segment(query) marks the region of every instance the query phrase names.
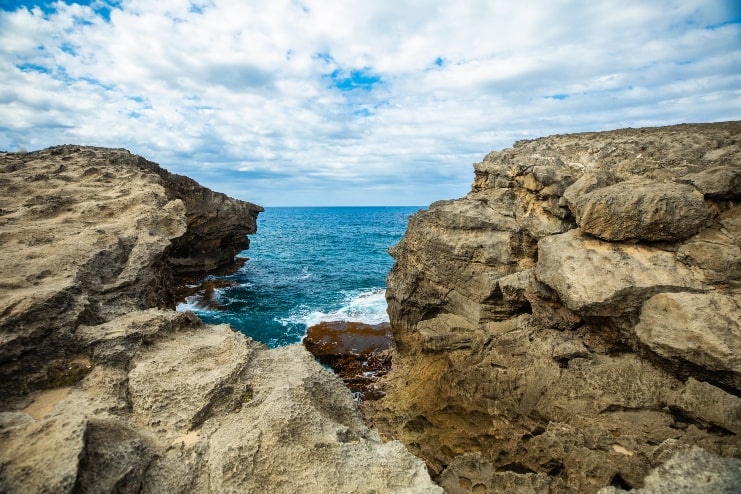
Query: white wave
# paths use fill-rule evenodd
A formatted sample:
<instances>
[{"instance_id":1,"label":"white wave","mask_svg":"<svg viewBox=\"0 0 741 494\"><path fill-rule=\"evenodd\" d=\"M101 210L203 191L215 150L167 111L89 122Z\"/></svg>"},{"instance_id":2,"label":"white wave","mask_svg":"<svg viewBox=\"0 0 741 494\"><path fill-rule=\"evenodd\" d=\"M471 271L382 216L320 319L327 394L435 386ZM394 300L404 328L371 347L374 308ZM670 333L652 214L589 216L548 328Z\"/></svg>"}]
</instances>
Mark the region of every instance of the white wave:
<instances>
[{"instance_id":1,"label":"white wave","mask_svg":"<svg viewBox=\"0 0 741 494\"><path fill-rule=\"evenodd\" d=\"M278 320L282 325L297 324L304 324L307 328L324 321L349 321L375 325L389 321L384 289L351 293L336 311L311 310L306 308L300 309L286 317Z\"/></svg>"},{"instance_id":2,"label":"white wave","mask_svg":"<svg viewBox=\"0 0 741 494\"><path fill-rule=\"evenodd\" d=\"M202 298L196 295L193 295L186 297L185 301L181 302L176 305L176 311L181 312L190 311L196 313L214 312L201 304ZM214 298L217 302L219 301L218 294L214 293Z\"/></svg>"},{"instance_id":3,"label":"white wave","mask_svg":"<svg viewBox=\"0 0 741 494\"><path fill-rule=\"evenodd\" d=\"M181 302L176 305L176 311L180 312L184 312L188 311L195 312L202 310L199 306L197 302L197 297L193 296L188 296L190 297L186 297L185 301Z\"/></svg>"}]
</instances>

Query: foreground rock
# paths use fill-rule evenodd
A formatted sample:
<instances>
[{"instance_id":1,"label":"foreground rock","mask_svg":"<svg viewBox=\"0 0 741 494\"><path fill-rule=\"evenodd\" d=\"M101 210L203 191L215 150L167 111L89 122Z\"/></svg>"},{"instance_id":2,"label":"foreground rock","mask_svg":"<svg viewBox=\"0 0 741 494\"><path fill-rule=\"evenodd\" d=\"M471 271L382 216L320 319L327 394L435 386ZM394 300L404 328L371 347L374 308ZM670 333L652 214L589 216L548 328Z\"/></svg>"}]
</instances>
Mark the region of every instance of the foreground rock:
<instances>
[{"instance_id":1,"label":"foreground rock","mask_svg":"<svg viewBox=\"0 0 741 494\"><path fill-rule=\"evenodd\" d=\"M223 326L207 326L191 314L166 309L173 305L172 281L176 275L200 273L232 262L234 254L247 246L245 234L254 232L259 206L227 198L122 150L65 146L27 154L0 154L0 177L4 193L0 198L0 267L3 281L0 290L0 492L436 492L423 464L396 441L385 443L363 424L350 393L332 373L322 367L300 345L271 350Z\"/></svg>"},{"instance_id":2,"label":"foreground rock","mask_svg":"<svg viewBox=\"0 0 741 494\"><path fill-rule=\"evenodd\" d=\"M363 408L368 418L388 437L398 438L424 460L448 492L595 492L604 487L629 488L655 485L655 480L644 480L651 470L694 445L710 456L741 457L741 383L739 376L741 333L741 122L555 136L516 143L513 148L491 153L476 165L472 191L463 199L438 202L411 218L405 237L391 252L397 261L388 278L387 298L396 345L393 370L386 379L387 397ZM719 469L738 469L738 461L718 461Z\"/></svg>"}]
</instances>

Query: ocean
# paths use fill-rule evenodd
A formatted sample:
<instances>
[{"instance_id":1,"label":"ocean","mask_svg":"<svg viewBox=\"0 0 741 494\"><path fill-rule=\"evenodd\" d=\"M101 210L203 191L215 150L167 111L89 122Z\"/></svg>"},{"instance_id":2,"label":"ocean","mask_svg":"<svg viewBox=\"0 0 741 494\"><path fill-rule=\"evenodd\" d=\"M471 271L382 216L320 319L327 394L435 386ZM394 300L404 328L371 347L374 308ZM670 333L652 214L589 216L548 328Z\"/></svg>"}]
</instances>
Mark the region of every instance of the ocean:
<instances>
[{"instance_id":1,"label":"ocean","mask_svg":"<svg viewBox=\"0 0 741 494\"><path fill-rule=\"evenodd\" d=\"M385 294L385 279L394 261L386 250L399 242L406 229L408 218L422 208L416 207L273 207L258 215L258 232L251 236L250 248L241 254L249 260L233 275L214 278L231 285L215 290L214 297L224 310L205 309L192 297L178 305L178 310L191 310L206 322L214 324L227 323L240 332L272 347L299 342L304 335L307 327L322 321L346 320L377 324L387 321Z\"/></svg>"}]
</instances>

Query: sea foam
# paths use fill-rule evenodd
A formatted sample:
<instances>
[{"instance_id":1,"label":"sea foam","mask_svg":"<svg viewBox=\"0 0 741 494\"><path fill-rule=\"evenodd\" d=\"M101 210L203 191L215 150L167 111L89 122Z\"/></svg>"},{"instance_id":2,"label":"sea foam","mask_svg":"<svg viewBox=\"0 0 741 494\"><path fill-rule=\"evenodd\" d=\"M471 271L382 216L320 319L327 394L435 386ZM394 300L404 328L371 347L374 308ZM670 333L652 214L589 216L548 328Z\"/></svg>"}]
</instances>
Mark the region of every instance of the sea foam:
<instances>
[{"instance_id":1,"label":"sea foam","mask_svg":"<svg viewBox=\"0 0 741 494\"><path fill-rule=\"evenodd\" d=\"M338 309L329 311L313 310L304 307L298 309L287 317L277 320L282 324L286 325L299 323L309 327L324 321L351 321L374 325L380 324L389 321L385 296L385 289L375 289L348 293Z\"/></svg>"}]
</instances>

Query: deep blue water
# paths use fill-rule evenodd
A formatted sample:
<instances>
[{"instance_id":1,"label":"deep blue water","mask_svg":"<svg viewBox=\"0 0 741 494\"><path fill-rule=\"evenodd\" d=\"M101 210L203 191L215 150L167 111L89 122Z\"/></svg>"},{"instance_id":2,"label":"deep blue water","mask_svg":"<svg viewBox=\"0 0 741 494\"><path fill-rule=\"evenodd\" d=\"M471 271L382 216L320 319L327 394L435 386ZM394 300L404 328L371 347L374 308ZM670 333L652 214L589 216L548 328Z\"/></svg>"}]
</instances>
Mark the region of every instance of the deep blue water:
<instances>
[{"instance_id":1,"label":"deep blue water","mask_svg":"<svg viewBox=\"0 0 741 494\"><path fill-rule=\"evenodd\" d=\"M191 302L178 306L179 310L192 310L208 323L228 323L241 332L272 347L299 342L308 326L323 320L351 320L376 324L387 320L385 296L385 278L393 263L387 249L399 242L406 229L408 218L420 207L287 207L283 208L268 208L258 216L258 233L251 236L250 249L241 253L250 260L234 275L218 278L237 282L238 286L217 290L216 300L227 308L223 311L201 310Z\"/></svg>"}]
</instances>

